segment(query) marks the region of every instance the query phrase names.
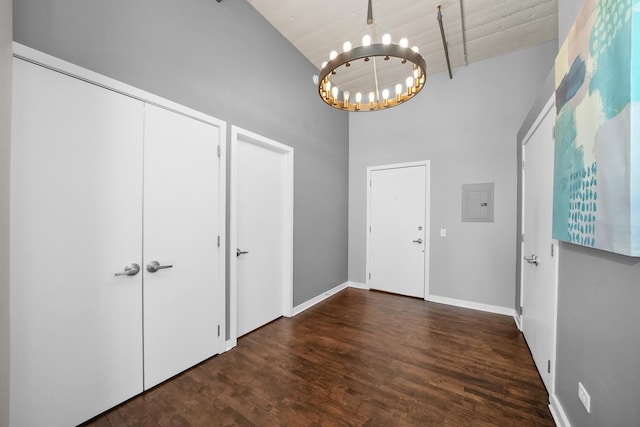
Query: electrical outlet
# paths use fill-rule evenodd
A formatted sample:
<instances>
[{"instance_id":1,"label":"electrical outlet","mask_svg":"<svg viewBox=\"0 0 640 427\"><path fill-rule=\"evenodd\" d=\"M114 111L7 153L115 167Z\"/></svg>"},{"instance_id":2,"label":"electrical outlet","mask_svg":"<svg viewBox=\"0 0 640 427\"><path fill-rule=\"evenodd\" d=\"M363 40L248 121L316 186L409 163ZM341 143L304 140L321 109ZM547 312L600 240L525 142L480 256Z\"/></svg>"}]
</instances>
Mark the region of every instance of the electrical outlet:
<instances>
[{"instance_id":1,"label":"electrical outlet","mask_svg":"<svg viewBox=\"0 0 640 427\"><path fill-rule=\"evenodd\" d=\"M442 237L446 237L447 233L447 230L445 229L440 229L440 236Z\"/></svg>"},{"instance_id":2,"label":"electrical outlet","mask_svg":"<svg viewBox=\"0 0 640 427\"><path fill-rule=\"evenodd\" d=\"M590 396L581 382L579 382L578 385L578 396L583 405L588 413L590 413Z\"/></svg>"}]
</instances>

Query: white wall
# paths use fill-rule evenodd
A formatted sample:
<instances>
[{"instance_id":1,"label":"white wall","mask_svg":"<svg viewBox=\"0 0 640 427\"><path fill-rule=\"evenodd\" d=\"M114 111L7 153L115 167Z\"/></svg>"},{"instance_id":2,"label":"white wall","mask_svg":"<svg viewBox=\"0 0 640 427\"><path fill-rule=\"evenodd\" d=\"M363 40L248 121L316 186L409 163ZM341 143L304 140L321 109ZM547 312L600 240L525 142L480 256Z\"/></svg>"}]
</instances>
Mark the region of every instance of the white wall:
<instances>
[{"instance_id":1,"label":"white wall","mask_svg":"<svg viewBox=\"0 0 640 427\"><path fill-rule=\"evenodd\" d=\"M417 98L406 104L384 112L350 114L349 126L349 280L365 283L366 166L431 159L431 242L430 293L434 295L513 309L515 292L515 258L513 246L516 236L516 134L553 63L557 48L557 41L547 43L454 70L453 81L444 73L428 76L426 86ZM461 223L461 184L495 182L495 223ZM447 237L439 237L440 228L447 228Z\"/></svg>"},{"instance_id":2,"label":"white wall","mask_svg":"<svg viewBox=\"0 0 640 427\"><path fill-rule=\"evenodd\" d=\"M9 237L9 160L11 108L11 80L12 4L11 0L0 0L0 427L8 426L9 420Z\"/></svg>"}]
</instances>

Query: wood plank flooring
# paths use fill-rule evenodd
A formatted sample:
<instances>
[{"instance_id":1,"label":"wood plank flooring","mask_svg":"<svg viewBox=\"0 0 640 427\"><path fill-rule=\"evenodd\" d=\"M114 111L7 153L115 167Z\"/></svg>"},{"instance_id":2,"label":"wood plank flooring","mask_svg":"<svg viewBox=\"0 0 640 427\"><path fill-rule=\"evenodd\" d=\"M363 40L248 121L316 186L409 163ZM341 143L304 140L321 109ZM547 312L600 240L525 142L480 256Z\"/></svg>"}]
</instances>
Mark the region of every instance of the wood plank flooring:
<instances>
[{"instance_id":1,"label":"wood plank flooring","mask_svg":"<svg viewBox=\"0 0 640 427\"><path fill-rule=\"evenodd\" d=\"M347 289L293 318L281 318L241 338L233 350L215 357L90 421L86 426L276 426L554 426L547 406L548 397L525 342L511 317L491 314L427 302L417 299L357 289Z\"/></svg>"}]
</instances>

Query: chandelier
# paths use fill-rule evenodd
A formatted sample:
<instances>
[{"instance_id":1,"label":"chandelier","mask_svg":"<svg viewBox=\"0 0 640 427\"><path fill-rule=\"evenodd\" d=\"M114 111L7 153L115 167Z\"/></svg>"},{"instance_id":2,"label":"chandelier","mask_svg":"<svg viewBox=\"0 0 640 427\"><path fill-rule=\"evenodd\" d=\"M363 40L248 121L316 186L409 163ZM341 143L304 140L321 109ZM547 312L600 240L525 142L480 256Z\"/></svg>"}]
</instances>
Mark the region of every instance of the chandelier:
<instances>
[{"instance_id":1,"label":"chandelier","mask_svg":"<svg viewBox=\"0 0 640 427\"><path fill-rule=\"evenodd\" d=\"M413 98L423 88L426 77L426 64L417 47L409 47L408 39L404 38L394 45L390 34L384 34L380 39L380 43L375 43L375 27L370 34L365 34L362 38L362 45L354 48L348 40L344 43L342 52L332 51L327 62L323 63L317 81L318 93L322 100L331 107L350 112L361 112L382 110L399 105ZM368 0L367 25L373 26L372 0Z\"/></svg>"}]
</instances>

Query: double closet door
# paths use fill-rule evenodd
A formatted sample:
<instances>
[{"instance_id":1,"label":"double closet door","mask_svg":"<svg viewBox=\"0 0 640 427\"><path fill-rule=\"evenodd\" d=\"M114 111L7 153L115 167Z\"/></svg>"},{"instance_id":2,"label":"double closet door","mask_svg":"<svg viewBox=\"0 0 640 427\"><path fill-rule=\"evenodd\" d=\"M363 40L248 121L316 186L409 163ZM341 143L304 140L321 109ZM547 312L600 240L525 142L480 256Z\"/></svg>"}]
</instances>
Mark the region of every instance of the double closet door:
<instances>
[{"instance_id":1,"label":"double closet door","mask_svg":"<svg viewBox=\"0 0 640 427\"><path fill-rule=\"evenodd\" d=\"M98 414L221 351L224 342L219 333L224 320L224 253L218 246L221 229L224 192L218 150L221 132L218 125L183 115L19 59L14 59L11 182L11 426L76 425Z\"/></svg>"}]
</instances>

